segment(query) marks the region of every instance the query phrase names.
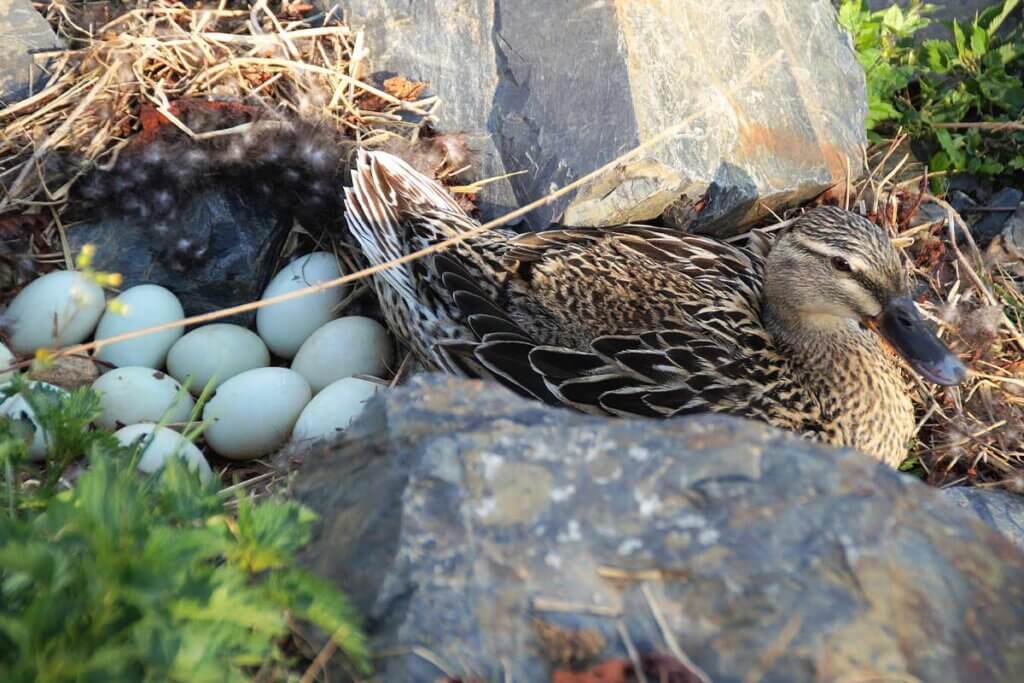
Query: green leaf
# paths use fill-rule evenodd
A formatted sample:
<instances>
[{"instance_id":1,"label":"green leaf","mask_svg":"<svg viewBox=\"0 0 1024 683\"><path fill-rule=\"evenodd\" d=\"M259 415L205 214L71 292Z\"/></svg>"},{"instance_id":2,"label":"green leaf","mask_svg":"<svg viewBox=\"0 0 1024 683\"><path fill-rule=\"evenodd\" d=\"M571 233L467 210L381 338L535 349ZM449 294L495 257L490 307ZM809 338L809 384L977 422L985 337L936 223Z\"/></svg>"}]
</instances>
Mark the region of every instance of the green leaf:
<instances>
[{"instance_id":1,"label":"green leaf","mask_svg":"<svg viewBox=\"0 0 1024 683\"><path fill-rule=\"evenodd\" d=\"M989 41L989 37L985 29L979 26L974 26L972 29L971 40L971 51L978 56L984 55L988 51Z\"/></svg>"}]
</instances>

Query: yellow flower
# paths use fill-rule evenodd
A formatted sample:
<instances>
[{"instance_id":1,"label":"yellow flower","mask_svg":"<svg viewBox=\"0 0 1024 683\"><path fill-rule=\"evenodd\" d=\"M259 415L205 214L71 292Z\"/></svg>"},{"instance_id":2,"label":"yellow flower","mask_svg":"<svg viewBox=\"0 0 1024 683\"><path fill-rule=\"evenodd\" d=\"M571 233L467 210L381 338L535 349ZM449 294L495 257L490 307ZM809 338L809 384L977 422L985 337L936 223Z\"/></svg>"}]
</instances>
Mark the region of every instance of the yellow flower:
<instances>
[{"instance_id":1,"label":"yellow flower","mask_svg":"<svg viewBox=\"0 0 1024 683\"><path fill-rule=\"evenodd\" d=\"M127 315L130 307L117 299L113 299L107 302L107 309L112 313L116 315Z\"/></svg>"},{"instance_id":2,"label":"yellow flower","mask_svg":"<svg viewBox=\"0 0 1024 683\"><path fill-rule=\"evenodd\" d=\"M34 370L44 370L52 366L56 356L52 350L44 348L38 348L35 353L32 365Z\"/></svg>"},{"instance_id":3,"label":"yellow flower","mask_svg":"<svg viewBox=\"0 0 1024 683\"><path fill-rule=\"evenodd\" d=\"M86 243L81 249L76 259L76 265L78 269L83 270L88 269L92 263L96 250L94 245L90 243Z\"/></svg>"}]
</instances>

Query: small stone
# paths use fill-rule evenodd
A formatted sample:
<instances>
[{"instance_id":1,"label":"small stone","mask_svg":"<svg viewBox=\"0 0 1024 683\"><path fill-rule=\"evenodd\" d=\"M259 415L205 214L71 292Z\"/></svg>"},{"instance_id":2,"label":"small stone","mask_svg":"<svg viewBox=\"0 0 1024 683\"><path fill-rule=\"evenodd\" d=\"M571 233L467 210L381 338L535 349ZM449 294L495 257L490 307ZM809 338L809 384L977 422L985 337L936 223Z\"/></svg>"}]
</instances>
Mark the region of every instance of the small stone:
<instances>
[{"instance_id":1,"label":"small stone","mask_svg":"<svg viewBox=\"0 0 1024 683\"><path fill-rule=\"evenodd\" d=\"M1002 232L1005 226L1024 197L1024 192L1011 187L1007 187L995 193L984 208L988 209L983 216L971 229L973 238L979 247L983 249Z\"/></svg>"},{"instance_id":2,"label":"small stone","mask_svg":"<svg viewBox=\"0 0 1024 683\"><path fill-rule=\"evenodd\" d=\"M48 383L70 391L83 386L89 386L99 377L99 370L96 364L91 358L74 355L69 356L58 356L49 364L39 369L32 370L29 374L32 379Z\"/></svg>"}]
</instances>

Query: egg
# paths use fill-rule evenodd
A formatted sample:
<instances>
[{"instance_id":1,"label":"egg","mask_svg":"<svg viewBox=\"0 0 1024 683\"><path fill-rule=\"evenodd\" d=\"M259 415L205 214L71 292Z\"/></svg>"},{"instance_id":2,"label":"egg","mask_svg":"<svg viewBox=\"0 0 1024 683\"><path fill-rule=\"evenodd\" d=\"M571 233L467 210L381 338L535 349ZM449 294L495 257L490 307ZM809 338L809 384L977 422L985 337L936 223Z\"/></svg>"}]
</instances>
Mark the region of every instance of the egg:
<instances>
[{"instance_id":1,"label":"egg","mask_svg":"<svg viewBox=\"0 0 1024 683\"><path fill-rule=\"evenodd\" d=\"M56 271L39 277L24 288L11 302L5 314L13 321L9 343L12 351L21 354L30 354L41 348L55 348L79 343L88 338L95 328L104 310L104 296L102 288L93 280L78 272L70 271Z\"/></svg>"},{"instance_id":2,"label":"egg","mask_svg":"<svg viewBox=\"0 0 1024 683\"><path fill-rule=\"evenodd\" d=\"M312 399L302 412L293 429L292 441L303 441L332 436L347 429L350 425L363 411L368 401L383 388L380 384L350 377L336 381L325 388Z\"/></svg>"},{"instance_id":3,"label":"egg","mask_svg":"<svg viewBox=\"0 0 1024 683\"><path fill-rule=\"evenodd\" d=\"M29 420L35 428L33 439L29 447L28 458L35 461L45 460L47 453L47 438L30 405L20 393L9 397L0 404L0 414L18 420ZM41 387L50 391L54 397L63 397L68 393L55 386L41 382L29 382L31 387Z\"/></svg>"},{"instance_id":4,"label":"egg","mask_svg":"<svg viewBox=\"0 0 1024 683\"><path fill-rule=\"evenodd\" d=\"M0 387L11 380L16 373L15 370L4 371L4 369L10 367L15 361L15 357L6 345L0 342Z\"/></svg>"},{"instance_id":5,"label":"egg","mask_svg":"<svg viewBox=\"0 0 1024 683\"><path fill-rule=\"evenodd\" d=\"M183 336L171 347L166 360L168 372L182 384L190 377L189 390L198 396L212 379L214 388L229 379L247 370L268 366L270 362L270 354L264 342L257 334L239 325L227 324L211 324L194 329Z\"/></svg>"},{"instance_id":6,"label":"egg","mask_svg":"<svg viewBox=\"0 0 1024 683\"><path fill-rule=\"evenodd\" d=\"M172 429L148 423L125 426L114 433L114 437L122 444L128 446L140 439L152 439L146 446L138 464L138 469L146 473L152 473L161 469L169 457L176 456L185 460L191 470L198 470L202 481L207 482L212 476L212 470L206 459L198 448L180 434Z\"/></svg>"},{"instance_id":7,"label":"egg","mask_svg":"<svg viewBox=\"0 0 1024 683\"><path fill-rule=\"evenodd\" d=\"M300 374L286 368L268 367L245 371L229 379L219 386L215 395L206 405L203 414L206 425L204 433L207 444L221 456L236 460L245 460L259 457L277 450L288 438L300 414L313 395L309 384Z\"/></svg>"},{"instance_id":8,"label":"egg","mask_svg":"<svg viewBox=\"0 0 1024 683\"><path fill-rule=\"evenodd\" d=\"M345 295L347 288L339 286L291 300L257 309L257 331L272 352L281 358L292 359L304 341L317 329L335 317L335 309ZM263 298L267 299L341 277L336 257L326 252L315 252L294 260L275 276L264 291Z\"/></svg>"},{"instance_id":9,"label":"egg","mask_svg":"<svg viewBox=\"0 0 1024 683\"><path fill-rule=\"evenodd\" d=\"M115 300L125 310L108 310L100 320L96 332L97 341L132 331L183 319L184 311L178 298L167 289L157 285L145 284L130 288L121 293ZM136 338L102 346L96 353L97 358L118 367L137 366L159 369L163 367L169 348L184 334L181 326Z\"/></svg>"},{"instance_id":10,"label":"egg","mask_svg":"<svg viewBox=\"0 0 1024 683\"><path fill-rule=\"evenodd\" d=\"M358 316L350 316L331 321L319 328L302 344L290 367L305 377L315 393L337 380L359 374L380 376L393 361L393 345L385 328L375 320Z\"/></svg>"},{"instance_id":11,"label":"egg","mask_svg":"<svg viewBox=\"0 0 1024 683\"><path fill-rule=\"evenodd\" d=\"M167 374L150 368L129 366L112 370L96 379L91 386L99 394L102 412L95 422L101 428L112 430L128 425L145 422L158 422L165 419L168 423L182 423L188 420L194 406L194 399L186 392L180 392L182 386Z\"/></svg>"}]
</instances>

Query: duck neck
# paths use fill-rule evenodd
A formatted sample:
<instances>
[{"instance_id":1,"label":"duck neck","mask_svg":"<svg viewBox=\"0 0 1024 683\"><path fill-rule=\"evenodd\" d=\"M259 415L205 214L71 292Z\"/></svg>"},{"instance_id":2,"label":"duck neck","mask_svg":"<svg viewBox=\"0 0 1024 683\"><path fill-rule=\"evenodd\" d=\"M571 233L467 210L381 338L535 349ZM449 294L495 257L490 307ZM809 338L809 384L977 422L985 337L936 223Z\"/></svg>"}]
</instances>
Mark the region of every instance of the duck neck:
<instances>
[{"instance_id":1,"label":"duck neck","mask_svg":"<svg viewBox=\"0 0 1024 683\"><path fill-rule=\"evenodd\" d=\"M791 312L765 301L763 312L765 324L777 347L792 360L795 373L819 386L823 384L847 389L854 392L863 388L857 385L856 377L861 376L866 381L876 373L892 373L895 366L873 333L862 328L856 321L830 316L823 316L810 320L796 312Z\"/></svg>"},{"instance_id":2,"label":"duck neck","mask_svg":"<svg viewBox=\"0 0 1024 683\"><path fill-rule=\"evenodd\" d=\"M792 379L819 408L822 422L818 427L817 438L836 445L850 446L893 465L898 464L906 454L906 444L914 426L913 409L898 363L882 345L874 333L863 329L851 320L832 325L814 325L802 320L788 319L775 308L766 304L763 311L764 321L776 347L786 359Z\"/></svg>"}]
</instances>

